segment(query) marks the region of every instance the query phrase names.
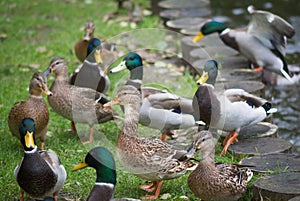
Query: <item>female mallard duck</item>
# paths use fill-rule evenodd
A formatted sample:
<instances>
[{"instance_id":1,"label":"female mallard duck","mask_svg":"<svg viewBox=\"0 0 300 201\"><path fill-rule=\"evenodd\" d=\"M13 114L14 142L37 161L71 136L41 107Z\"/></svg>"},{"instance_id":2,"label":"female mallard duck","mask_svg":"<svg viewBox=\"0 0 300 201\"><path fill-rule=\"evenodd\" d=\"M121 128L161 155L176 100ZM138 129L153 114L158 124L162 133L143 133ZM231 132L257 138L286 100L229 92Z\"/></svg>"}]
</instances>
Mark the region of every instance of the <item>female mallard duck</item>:
<instances>
[{"instance_id":1,"label":"female mallard duck","mask_svg":"<svg viewBox=\"0 0 300 201\"><path fill-rule=\"evenodd\" d=\"M160 90L152 88L146 87L141 88L142 81L143 77L143 69L142 58L136 53L133 52L126 55L120 64L116 67L110 70L111 73L117 72L127 68L130 72L130 77L126 84L135 86L137 89L141 90L142 98L142 106L140 111L140 115L139 122L144 125L156 129L160 129L162 136L163 142L167 135L171 135L170 129L171 130L189 128L195 125L194 119L192 115L192 100L180 97L176 95ZM173 111L180 111L179 113Z\"/></svg>"},{"instance_id":2,"label":"female mallard duck","mask_svg":"<svg viewBox=\"0 0 300 201\"><path fill-rule=\"evenodd\" d=\"M193 39L194 43L201 39L203 35L207 35L218 32L221 39L228 46L238 51L256 66L264 67L266 69L281 75L290 80L292 76L289 71L288 66L284 58L285 54L286 37L291 38L295 34L295 30L290 24L280 17L269 12L257 10L255 10L253 6L249 6L248 10L252 17L252 18L246 30L234 30L227 28L224 24L214 21L206 22L201 28L199 34Z\"/></svg>"},{"instance_id":3,"label":"female mallard duck","mask_svg":"<svg viewBox=\"0 0 300 201\"><path fill-rule=\"evenodd\" d=\"M44 144L45 138L48 128L49 114L47 106L42 96L42 92L51 97L52 93L48 89L46 83L46 77L41 73L34 73L31 79L29 87L29 98L25 101L18 102L14 104L14 105L10 111L8 118L8 125L11 132L14 136L19 138L20 134L19 133L19 126L23 119L27 117L34 119L36 124L36 128L37 138L40 138L41 142L41 149L44 149Z\"/></svg>"},{"instance_id":4,"label":"female mallard duck","mask_svg":"<svg viewBox=\"0 0 300 201\"><path fill-rule=\"evenodd\" d=\"M126 85L118 90L113 101L104 105L106 107L118 104L124 106L125 116L124 123L121 132L118 137L116 147L117 155L124 168L128 171L139 177L153 182L152 185L140 187L148 192L152 192L156 189L155 195L144 196L143 199L156 199L159 195L163 180L167 180L177 178L186 173L187 169L193 167L195 164L187 160L185 156L186 151L181 151L175 150L172 146L157 139L149 138L143 138L139 136L138 131L139 112L141 105L141 94L134 86Z\"/></svg>"},{"instance_id":5,"label":"female mallard duck","mask_svg":"<svg viewBox=\"0 0 300 201\"><path fill-rule=\"evenodd\" d=\"M211 127L230 132L230 133L225 139L223 143L225 145L221 155L225 154L229 146L236 140L241 127L255 124L263 120L271 113L275 112L277 109L272 108L270 103L261 98L248 93L242 89L230 89L223 91L214 90L214 86L218 73L218 64L215 60L210 60L205 63L203 72L198 81L199 87L194 96L193 103L195 120L199 120L204 121L207 127Z\"/></svg>"},{"instance_id":6,"label":"female mallard duck","mask_svg":"<svg viewBox=\"0 0 300 201\"><path fill-rule=\"evenodd\" d=\"M70 85L68 82L68 67L66 62L63 58L59 57L54 57L51 61L48 68L44 73L46 75L53 73L56 75L56 79L53 82L50 89L54 95L48 97L48 101L53 110L65 118L71 120L72 124L72 132L76 134L76 128L74 122L81 123L87 123L90 127L90 131L89 140L83 143L83 144L92 142L93 136L93 125L96 123L102 123L113 119L113 115L111 110L103 109L102 104L108 101L107 100L104 95L92 89Z\"/></svg>"},{"instance_id":7,"label":"female mallard duck","mask_svg":"<svg viewBox=\"0 0 300 201\"><path fill-rule=\"evenodd\" d=\"M100 40L101 42L101 57L99 62L103 64L104 66L109 65L116 59L117 59L117 53L115 50L115 45L99 39L94 37L94 33L95 29L94 23L92 21L88 21L85 25L85 33L84 37L79 40L75 45L74 48L76 57L82 62L86 61L85 60L89 55L89 51L88 49L91 44L91 40L96 39Z\"/></svg>"},{"instance_id":8,"label":"female mallard duck","mask_svg":"<svg viewBox=\"0 0 300 201\"><path fill-rule=\"evenodd\" d=\"M70 79L70 83L71 85L75 85L81 87L87 87L96 90L101 93L105 93L108 89L110 85L110 81L108 77L101 67L102 60L101 53L101 42L100 40L96 38L92 38L89 43L87 49L87 55L88 55L82 64L71 74Z\"/></svg>"},{"instance_id":9,"label":"female mallard duck","mask_svg":"<svg viewBox=\"0 0 300 201\"><path fill-rule=\"evenodd\" d=\"M198 165L194 171L189 175L188 180L188 186L196 196L204 200L209 201L221 201L225 200L231 201L238 200L246 189L248 183L251 179L253 175L250 169L241 169L238 165L219 163L214 163L215 148L215 144L214 139L212 135L209 131L201 131L194 136L194 140L193 147L190 152L191 154L195 151L199 151L202 157Z\"/></svg>"},{"instance_id":10,"label":"female mallard duck","mask_svg":"<svg viewBox=\"0 0 300 201\"><path fill-rule=\"evenodd\" d=\"M126 201L137 201L139 200L129 198L113 199L113 196L116 183L116 168L115 161L111 152L104 147L99 146L94 148L89 151L84 160L73 168L73 172L74 171L88 167L93 167L96 171L96 182L87 199L87 201L98 201L100 196L102 201L109 201L113 200Z\"/></svg>"},{"instance_id":11,"label":"female mallard duck","mask_svg":"<svg viewBox=\"0 0 300 201\"><path fill-rule=\"evenodd\" d=\"M63 187L64 183L66 179L66 172L64 167L61 163L57 155L51 150L47 150L37 151L37 147L35 143L35 133L36 133L34 120L30 118L24 118L19 127L20 141L24 148L24 155L19 165L18 164L14 171L14 175L21 189L20 201L24 201L24 192L28 193L28 194L34 198L38 198L42 199L48 196L54 197L54 200L57 201L59 192Z\"/></svg>"}]
</instances>

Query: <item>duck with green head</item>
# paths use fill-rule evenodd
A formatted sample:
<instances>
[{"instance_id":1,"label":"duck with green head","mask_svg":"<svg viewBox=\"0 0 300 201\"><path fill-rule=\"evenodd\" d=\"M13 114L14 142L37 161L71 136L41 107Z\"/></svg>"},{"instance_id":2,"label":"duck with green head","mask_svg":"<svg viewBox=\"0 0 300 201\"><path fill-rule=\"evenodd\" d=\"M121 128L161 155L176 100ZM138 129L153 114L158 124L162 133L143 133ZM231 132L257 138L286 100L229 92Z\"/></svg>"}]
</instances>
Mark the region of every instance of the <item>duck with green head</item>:
<instances>
[{"instance_id":1,"label":"duck with green head","mask_svg":"<svg viewBox=\"0 0 300 201\"><path fill-rule=\"evenodd\" d=\"M263 67L268 70L283 76L287 79L291 81L292 74L289 71L287 63L284 57L286 53L285 51L286 45L286 38L291 38L295 33L293 26L280 17L267 11L255 10L253 6L249 6L248 10L252 17L246 29L234 30L229 28L222 23L214 21L207 22L200 28L200 32L198 34L193 40L195 42L199 41L204 36L214 33L218 33L222 41L228 46L238 51L256 66Z\"/></svg>"},{"instance_id":2,"label":"duck with green head","mask_svg":"<svg viewBox=\"0 0 300 201\"><path fill-rule=\"evenodd\" d=\"M192 100L185 98L180 97L174 94L169 93L158 89L147 87L141 87L143 78L143 61L141 57L136 52L131 52L126 55L118 66L110 70L110 73L114 73L122 70L127 69L130 71L130 75L129 79L126 84L131 85L135 87L141 91L142 100L142 106L140 112L140 117L139 122L144 125L152 128L159 129L162 134L161 138L164 142L164 140L167 135L170 136L172 135L171 130L189 128L195 125L194 117L191 115L192 111ZM173 111L181 111L179 113Z\"/></svg>"},{"instance_id":3,"label":"duck with green head","mask_svg":"<svg viewBox=\"0 0 300 201\"><path fill-rule=\"evenodd\" d=\"M102 68L102 64L103 62L101 54L102 50L102 45L100 40L96 38L92 38L89 43L87 49L87 56L83 63L80 65L78 67L70 76L70 80L69 81L71 85L73 85L81 87L87 87L96 90L101 93L104 93L109 89L110 85L110 81L108 77Z\"/></svg>"},{"instance_id":4,"label":"duck with green head","mask_svg":"<svg viewBox=\"0 0 300 201\"><path fill-rule=\"evenodd\" d=\"M19 130L19 126L24 118L29 117L35 120L36 132L36 138L41 138L41 144L40 149L44 149L45 140L46 134L48 130L49 114L48 108L42 96L42 92L48 96L52 96L54 94L47 88L47 80L43 73L35 72L30 80L29 89L29 96L27 100L16 102L11 109L9 113L8 120L8 125L10 130L12 134L18 138L20 137Z\"/></svg>"},{"instance_id":5,"label":"duck with green head","mask_svg":"<svg viewBox=\"0 0 300 201\"><path fill-rule=\"evenodd\" d=\"M24 155L19 165L18 164L14 171L14 175L19 185L21 190L21 194L20 201L24 201L24 192L25 192L34 198L38 198L42 199L48 196L53 197L55 201L59 200L58 199L58 195L59 191L63 188L64 183L66 179L66 172L64 167L61 163L56 153L51 150L44 150L39 152L35 143L35 133L36 133L34 120L30 118L24 118L21 123L19 127L20 141L24 148Z\"/></svg>"},{"instance_id":6,"label":"duck with green head","mask_svg":"<svg viewBox=\"0 0 300 201\"><path fill-rule=\"evenodd\" d=\"M218 63L214 60L210 60L205 63L202 75L197 81L199 87L196 92L193 99L194 116L196 121L200 120L205 122L207 130L210 127L230 132L223 142L224 147L220 155L226 154L228 147L235 141L237 141L237 137L239 132L242 127L258 123L263 120L271 114L277 111L275 108L271 108L271 103L264 99L248 93L242 89L238 89L216 90L214 87L218 73Z\"/></svg>"},{"instance_id":7,"label":"duck with green head","mask_svg":"<svg viewBox=\"0 0 300 201\"><path fill-rule=\"evenodd\" d=\"M113 199L113 196L117 179L115 160L112 154L109 150L104 147L99 146L92 149L88 152L84 160L80 163L73 167L73 171L74 171L88 167L93 167L96 171L96 181L93 188L90 192L89 197L85 200L90 201L98 201L100 197L102 201L111 201L112 199L116 201L137 201L139 200L129 198L125 198Z\"/></svg>"}]
</instances>

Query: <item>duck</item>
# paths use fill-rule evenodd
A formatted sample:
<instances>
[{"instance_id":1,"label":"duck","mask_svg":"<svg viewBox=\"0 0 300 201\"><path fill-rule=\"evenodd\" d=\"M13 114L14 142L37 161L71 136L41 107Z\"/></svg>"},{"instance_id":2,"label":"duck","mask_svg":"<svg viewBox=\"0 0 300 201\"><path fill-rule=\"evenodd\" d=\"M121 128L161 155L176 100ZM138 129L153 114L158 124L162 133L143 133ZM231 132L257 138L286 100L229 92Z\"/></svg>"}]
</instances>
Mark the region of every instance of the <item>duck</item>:
<instances>
[{"instance_id":1,"label":"duck","mask_svg":"<svg viewBox=\"0 0 300 201\"><path fill-rule=\"evenodd\" d=\"M110 73L115 73L127 69L130 71L130 76L126 84L134 86L141 91L142 100L142 106L141 106L139 122L143 125L148 126L155 129L159 129L161 133L161 140L164 141L167 136L172 137L172 130L183 129L189 128L195 125L195 123L193 115L192 100L187 98L184 98L168 92L150 87L142 87L143 73L143 61L140 55L135 52L129 52L123 59L120 64L110 70Z\"/></svg>"},{"instance_id":2,"label":"duck","mask_svg":"<svg viewBox=\"0 0 300 201\"><path fill-rule=\"evenodd\" d=\"M139 90L135 87L131 85L123 85L116 93L112 101L104 104L104 107L111 107L114 105L120 105L124 107L124 122L120 133L117 138L116 149L117 156L124 169L140 178L153 182L152 184L139 187L148 192L156 191L154 195L146 195L140 198L142 199L157 199L160 193L163 180L168 180L177 178L185 174L189 169L193 169L196 164L184 156L188 151L175 149L173 146L158 139L141 137L138 132L139 112L141 105L141 95Z\"/></svg>"},{"instance_id":3,"label":"duck","mask_svg":"<svg viewBox=\"0 0 300 201\"><path fill-rule=\"evenodd\" d=\"M100 50L101 54L100 55L101 57L97 56L100 60L98 62L105 66L104 67L109 65L115 60L118 58L118 53L116 52L116 48L115 44L107 42L106 40L94 36L95 26L94 22L90 20L85 23L85 32L84 37L79 39L80 40L75 43L74 48L75 54L78 60L82 63L83 63L92 51L89 51L89 46L93 46L94 42L91 43L92 40L100 40Z\"/></svg>"},{"instance_id":4,"label":"duck","mask_svg":"<svg viewBox=\"0 0 300 201\"><path fill-rule=\"evenodd\" d=\"M53 93L52 97L48 96L48 101L53 111L65 118L71 121L71 129L73 133L77 133L75 123L84 123L89 125L90 129L89 136L89 140L81 143L83 144L87 144L92 142L93 138L93 125L97 123L103 123L108 121L113 120L113 112L109 109L103 109L103 103L109 102L106 96L92 89L88 88L75 86L68 83L68 67L67 63L63 58L59 57L55 57L51 59L48 69L43 74L47 76L51 73L55 73L56 77L52 84L49 90Z\"/></svg>"},{"instance_id":5,"label":"duck","mask_svg":"<svg viewBox=\"0 0 300 201\"><path fill-rule=\"evenodd\" d=\"M102 201L109 201L113 200L124 201L138 201L140 200L129 198L123 198L113 199L113 196L117 179L116 166L114 158L111 152L106 148L102 146L98 146L91 149L86 155L83 161L73 167L72 171L76 171L88 167L93 167L96 171L96 181L86 201L98 201L100 196Z\"/></svg>"},{"instance_id":6,"label":"duck","mask_svg":"<svg viewBox=\"0 0 300 201\"><path fill-rule=\"evenodd\" d=\"M295 35L295 30L293 26L279 16L267 11L257 10L251 4L247 9L251 16L251 20L246 28L242 29L230 29L225 24L215 21L207 21L200 29L198 35L194 37L193 42L197 42L205 36L214 33L218 33L220 38L224 43L226 45L238 51L257 67L257 71L262 70L262 66L265 69L278 74L293 82L291 78L294 75L289 71L287 63L284 57L286 53L285 51L286 47L286 38L291 38Z\"/></svg>"},{"instance_id":7,"label":"duck","mask_svg":"<svg viewBox=\"0 0 300 201\"><path fill-rule=\"evenodd\" d=\"M272 104L263 98L253 95L241 89L235 89L219 90L214 88L214 87L218 73L218 63L214 60L209 60L204 64L204 68L201 77L197 80L198 88L193 98L193 103L195 121L196 120L204 121L206 129L213 128L230 132L225 138L223 142L224 147L220 155L226 154L228 147L235 141L237 141L238 133L242 127L252 125L262 121L273 113L277 111L277 108L272 108Z\"/></svg>"},{"instance_id":8,"label":"duck","mask_svg":"<svg viewBox=\"0 0 300 201\"><path fill-rule=\"evenodd\" d=\"M35 121L31 118L24 118L19 126L20 141L24 148L24 155L20 162L16 167L14 171L14 175L17 182L20 187L20 201L24 201L24 194L25 192L34 198L43 199L47 197L53 197L55 201L59 200L58 199L58 194L63 187L65 181L67 176L66 171L64 167L61 163L58 156L54 151L50 150L44 150L38 151L35 140Z\"/></svg>"},{"instance_id":9,"label":"duck","mask_svg":"<svg viewBox=\"0 0 300 201\"><path fill-rule=\"evenodd\" d=\"M247 188L247 186L253 175L253 172L247 167L243 167L238 165L225 163L217 163L214 161L215 151L215 140L212 135L210 131L206 130L202 130L193 136L194 138L194 142L192 148L189 152L189 154L193 154L196 151L200 152L201 158L196 168L188 177L188 185L192 192L198 197L204 200L209 201L220 201L224 200L233 201L237 201L243 194Z\"/></svg>"},{"instance_id":10,"label":"duck","mask_svg":"<svg viewBox=\"0 0 300 201\"><path fill-rule=\"evenodd\" d=\"M19 130L19 126L22 121L25 117L29 117L35 120L36 130L36 134L37 132L36 138L39 138L41 141L40 149L44 149L45 140L47 131L48 131L49 113L47 105L42 96L42 92L48 96L52 96L52 92L48 89L47 84L47 80L43 73L39 72L35 72L32 76L29 86L29 96L27 100L16 102L11 109L8 116L8 124L10 131L12 135L18 138L20 137Z\"/></svg>"},{"instance_id":11,"label":"duck","mask_svg":"<svg viewBox=\"0 0 300 201\"><path fill-rule=\"evenodd\" d=\"M101 93L106 93L110 86L110 80L109 78L102 68L101 62L102 64L103 62L101 52L102 50L101 43L100 39L96 38L92 38L89 43L87 49L87 56L86 58L81 65L78 66L75 70L70 76L69 82L71 85L75 85L81 87L87 87L95 90Z\"/></svg>"}]
</instances>

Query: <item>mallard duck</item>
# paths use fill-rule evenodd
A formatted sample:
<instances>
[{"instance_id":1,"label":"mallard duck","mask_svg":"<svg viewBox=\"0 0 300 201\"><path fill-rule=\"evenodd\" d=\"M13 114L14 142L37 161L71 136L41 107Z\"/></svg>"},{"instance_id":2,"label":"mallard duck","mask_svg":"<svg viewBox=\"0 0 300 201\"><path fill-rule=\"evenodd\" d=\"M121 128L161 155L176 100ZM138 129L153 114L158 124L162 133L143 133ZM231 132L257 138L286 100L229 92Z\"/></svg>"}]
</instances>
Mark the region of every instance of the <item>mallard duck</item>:
<instances>
[{"instance_id":1,"label":"mallard duck","mask_svg":"<svg viewBox=\"0 0 300 201\"><path fill-rule=\"evenodd\" d=\"M124 201L128 200L137 201L139 200L129 198L125 198L113 199L113 196L115 188L117 175L116 174L116 167L114 158L112 154L109 150L104 147L99 146L90 150L82 162L74 166L73 171L74 171L88 167L93 167L96 171L96 182L87 199L87 201L97 201L101 197L101 201L108 201L115 200Z\"/></svg>"},{"instance_id":2,"label":"mallard duck","mask_svg":"<svg viewBox=\"0 0 300 201\"><path fill-rule=\"evenodd\" d=\"M44 149L44 144L45 138L48 128L49 114L48 109L46 103L42 97L42 93L44 93L48 96L52 96L52 92L48 88L46 84L46 78L42 73L34 73L31 79L29 87L29 97L27 100L15 103L10 112L8 118L8 125L10 130L13 135L19 138L20 137L19 130L19 126L22 121L25 117L29 117L35 120L36 124L36 128L37 138L40 138L41 142L41 149Z\"/></svg>"},{"instance_id":3,"label":"mallard duck","mask_svg":"<svg viewBox=\"0 0 300 201\"><path fill-rule=\"evenodd\" d=\"M207 22L200 28L200 32L192 41L196 42L204 36L217 32L224 43L228 46L238 51L248 59L252 63L256 66L263 67L268 70L283 76L290 81L292 75L289 71L288 66L284 58L285 54L286 37L291 38L295 34L295 30L290 24L280 17L269 12L259 10L255 10L253 6L249 6L248 10L252 18L248 25L247 29L239 30L234 30L227 27L222 23L214 21Z\"/></svg>"},{"instance_id":4,"label":"mallard duck","mask_svg":"<svg viewBox=\"0 0 300 201\"><path fill-rule=\"evenodd\" d=\"M160 90L154 88L146 87L141 87L143 78L143 67L142 58L136 53L132 52L132 53L127 54L118 66L110 70L110 73L114 73L126 69L130 70L130 77L126 84L134 86L141 91L142 97L142 106L141 106L139 122L144 125L153 128L161 130L162 135L161 139L164 141L165 137L172 135L171 130L189 128L195 125L194 117L191 115L193 111L192 106L192 100L185 98L180 97L176 95Z\"/></svg>"},{"instance_id":5,"label":"mallard duck","mask_svg":"<svg viewBox=\"0 0 300 201\"><path fill-rule=\"evenodd\" d=\"M79 40L75 45L74 48L76 57L82 62L84 62L84 61L88 55L87 52L88 46L91 39L94 38L94 33L95 27L93 22L91 21L87 21L85 25L85 32L84 37Z\"/></svg>"},{"instance_id":6,"label":"mallard duck","mask_svg":"<svg viewBox=\"0 0 300 201\"><path fill-rule=\"evenodd\" d=\"M209 201L221 201L225 200L231 201L238 200L242 195L246 189L248 183L251 179L253 175L252 171L247 168L244 169L238 166L233 164L217 163L214 162L215 148L215 143L212 134L208 131L203 130L198 133L194 136L194 140L193 147L189 153L191 154L196 151L199 151L201 154L201 159L198 165L194 171L189 175L188 180L188 186L196 196L204 200Z\"/></svg>"},{"instance_id":7,"label":"mallard duck","mask_svg":"<svg viewBox=\"0 0 300 201\"><path fill-rule=\"evenodd\" d=\"M71 85L75 85L81 87L87 87L99 91L97 92L105 93L108 89L110 85L110 81L108 77L104 72L101 65L102 61L101 52L101 42L100 40L96 38L92 38L88 44L87 53L88 51L87 56L82 65L81 65L71 74L70 79L70 83Z\"/></svg>"},{"instance_id":8,"label":"mallard duck","mask_svg":"<svg viewBox=\"0 0 300 201\"><path fill-rule=\"evenodd\" d=\"M64 167L61 163L56 153L51 150L43 150L39 152L35 143L35 133L36 133L34 120L30 118L24 118L19 127L20 141L24 148L24 155L19 165L17 165L14 171L14 175L21 189L20 201L24 201L24 192L25 192L34 198L40 198L42 199L48 196L53 197L55 201L59 200L58 199L58 193L63 187L67 175Z\"/></svg>"},{"instance_id":9,"label":"mallard duck","mask_svg":"<svg viewBox=\"0 0 300 201\"><path fill-rule=\"evenodd\" d=\"M167 180L177 178L186 173L188 169L194 166L195 164L185 158L186 151L181 151L174 149L174 147L157 139L140 137L137 130L138 129L139 113L141 105L141 95L137 88L131 85L125 85L118 90L113 101L105 104L104 107L110 107L117 104L124 106L125 118L121 132L118 137L116 147L117 155L121 163L126 170L143 179L148 180L154 183L140 188L148 192L152 192L156 189L155 195L150 195L142 197L142 199L156 199L159 195L163 180Z\"/></svg>"},{"instance_id":10,"label":"mallard duck","mask_svg":"<svg viewBox=\"0 0 300 201\"><path fill-rule=\"evenodd\" d=\"M206 123L206 128L211 127L230 132L230 133L225 139L223 143L225 145L221 155L225 154L229 146L236 140L241 127L255 124L265 119L270 113L276 112L276 108L271 108L271 103L261 98L248 93L242 89L215 90L214 87L218 73L218 63L214 60L210 60L205 63L202 75L197 81L199 87L196 92L193 99L194 115L196 120L200 120Z\"/></svg>"},{"instance_id":11,"label":"mallard duck","mask_svg":"<svg viewBox=\"0 0 300 201\"><path fill-rule=\"evenodd\" d=\"M51 61L48 68L44 73L46 75L53 73L56 75L56 79L53 82L50 89L54 95L48 97L48 101L53 110L60 115L67 119L71 120L71 128L73 133L77 133L74 121L75 122L80 123L85 123L89 125L90 131L89 140L83 143L83 144L92 142L93 136L93 125L96 123L102 123L113 119L113 115L111 110L103 109L102 104L108 101L104 95L92 89L88 88L73 86L68 83L68 67L66 62L63 58L59 57L54 57Z\"/></svg>"},{"instance_id":12,"label":"mallard duck","mask_svg":"<svg viewBox=\"0 0 300 201\"><path fill-rule=\"evenodd\" d=\"M102 39L102 41L100 38L94 37L95 26L92 20L85 23L85 33L84 37L79 40L75 45L74 48L76 57L83 63L88 56L91 51L89 53L89 46L94 45L93 41L91 44L91 41L96 39L100 41L101 41L101 46L100 48L101 52L100 57L98 56L96 57L100 60L97 61L99 62L105 67L106 65L110 65L113 61L117 59L117 53L115 50L115 46L113 43L109 43L106 41Z\"/></svg>"}]
</instances>

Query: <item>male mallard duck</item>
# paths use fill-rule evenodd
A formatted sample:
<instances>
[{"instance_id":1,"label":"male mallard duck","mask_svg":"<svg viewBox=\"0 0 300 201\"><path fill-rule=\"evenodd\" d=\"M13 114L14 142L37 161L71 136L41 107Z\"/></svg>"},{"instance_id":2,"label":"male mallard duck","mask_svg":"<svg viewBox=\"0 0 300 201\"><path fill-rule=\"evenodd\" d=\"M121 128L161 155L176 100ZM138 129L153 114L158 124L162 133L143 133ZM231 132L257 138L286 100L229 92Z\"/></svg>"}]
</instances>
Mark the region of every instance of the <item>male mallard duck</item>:
<instances>
[{"instance_id":1,"label":"male mallard duck","mask_svg":"<svg viewBox=\"0 0 300 201\"><path fill-rule=\"evenodd\" d=\"M249 6L248 10L252 18L246 30L234 30L227 28L224 24L214 21L206 22L201 28L199 34L193 39L194 43L201 39L203 35L207 35L218 32L221 39L228 46L238 51L253 63L254 65L262 67L268 70L284 76L287 79L291 80L291 75L289 71L288 66L284 58L285 54L286 37L291 38L295 34L295 30L290 24L280 17L269 12L257 10L255 10L253 6Z\"/></svg>"},{"instance_id":2,"label":"male mallard duck","mask_svg":"<svg viewBox=\"0 0 300 201\"><path fill-rule=\"evenodd\" d=\"M27 117L34 119L36 124L36 128L37 138L40 138L41 142L41 149L44 149L44 144L45 138L48 128L49 114L47 106L42 96L42 92L49 96L53 95L52 94L47 87L46 82L46 77L41 73L34 73L31 79L29 87L29 98L25 101L18 102L14 104L14 105L10 111L8 118L8 125L10 130L13 135L19 138L20 134L19 133L19 126L23 119Z\"/></svg>"},{"instance_id":3,"label":"male mallard duck","mask_svg":"<svg viewBox=\"0 0 300 201\"><path fill-rule=\"evenodd\" d=\"M115 161L111 152L104 147L99 146L94 148L89 151L84 160L73 168L73 172L74 171L88 167L93 167L96 171L96 182L87 199L87 201L97 201L101 197L101 201L109 201L113 200L126 201L137 201L139 200L129 198L113 199L113 195L116 183L116 168Z\"/></svg>"},{"instance_id":4,"label":"male mallard duck","mask_svg":"<svg viewBox=\"0 0 300 201\"><path fill-rule=\"evenodd\" d=\"M159 195L163 180L167 180L177 178L186 173L187 169L196 165L185 158L186 151L179 151L174 149L174 147L157 139L140 137L137 130L138 128L139 115L141 99L141 93L133 86L129 85L125 85L118 90L113 101L104 105L106 107L118 104L124 106L125 116L124 123L121 132L118 137L116 147L117 155L124 168L128 171L139 177L153 182L152 185L140 187L148 192L152 192L156 189L155 195L144 196L143 199L156 199Z\"/></svg>"},{"instance_id":5,"label":"male mallard duck","mask_svg":"<svg viewBox=\"0 0 300 201\"><path fill-rule=\"evenodd\" d=\"M40 198L42 199L48 196L54 197L54 200L57 201L59 192L63 187L64 183L66 179L66 172L64 167L61 163L56 153L51 150L43 150L39 152L35 143L35 133L36 133L34 120L30 118L24 118L19 127L20 141L24 148L24 155L19 165L18 164L14 171L14 175L21 189L20 201L24 201L24 192L28 193L28 194L34 198Z\"/></svg>"},{"instance_id":6,"label":"male mallard duck","mask_svg":"<svg viewBox=\"0 0 300 201\"><path fill-rule=\"evenodd\" d=\"M87 87L99 91L97 92L105 93L108 89L110 85L110 81L108 77L101 68L102 59L101 54L101 42L100 40L96 38L92 38L88 44L87 53L88 51L87 56L82 65L81 65L71 74L70 79L70 83L71 85L75 85L81 87Z\"/></svg>"},{"instance_id":7,"label":"male mallard duck","mask_svg":"<svg viewBox=\"0 0 300 201\"><path fill-rule=\"evenodd\" d=\"M56 75L56 79L53 82L50 89L54 95L48 97L48 101L50 105L55 112L68 119L72 121L72 132L76 134L76 128L74 122L81 123L87 123L90 127L90 132L89 141L83 143L90 143L93 138L93 125L96 123L102 123L113 119L113 115L111 110L103 109L102 104L103 103L107 102L105 96L94 90L89 88L79 87L68 84L68 67L66 62L63 58L59 57L54 57L51 61L48 68L44 73L46 75L53 73Z\"/></svg>"},{"instance_id":8,"label":"male mallard duck","mask_svg":"<svg viewBox=\"0 0 300 201\"><path fill-rule=\"evenodd\" d=\"M201 153L201 159L198 165L194 171L189 175L188 180L188 186L196 196L204 200L209 201L238 200L246 189L248 183L251 179L253 175L250 169L243 169L236 165L231 164L219 163L214 163L215 148L215 144L214 139L212 135L209 131L203 131L197 133L194 137L193 149L189 152L192 153L197 150Z\"/></svg>"},{"instance_id":9,"label":"male mallard duck","mask_svg":"<svg viewBox=\"0 0 300 201\"><path fill-rule=\"evenodd\" d=\"M230 89L223 91L214 90L214 84L215 84L218 72L218 64L215 60L210 60L205 63L203 72L197 83L200 85L194 96L193 103L195 119L200 120L205 122L207 127L211 127L230 132L230 134L224 139L224 148L220 155L226 154L227 149L234 140L237 140L238 133L241 127L255 124L263 120L271 113L277 111L273 107L271 110L271 104L265 100L261 98L248 93L242 89Z\"/></svg>"},{"instance_id":10,"label":"male mallard duck","mask_svg":"<svg viewBox=\"0 0 300 201\"><path fill-rule=\"evenodd\" d=\"M180 97L179 96L156 89L148 87L141 87L143 76L143 69L142 58L136 53L133 52L126 55L120 64L116 67L110 70L111 73L117 72L127 68L130 72L130 77L126 84L135 86L137 89L141 90L142 98L142 106L140 112L140 117L139 122L144 125L156 129L160 129L162 135L162 139L164 142L165 137L171 134L170 130L179 129L189 128L195 125L194 119L192 115L192 100ZM181 111L179 113L173 111Z\"/></svg>"}]
</instances>

